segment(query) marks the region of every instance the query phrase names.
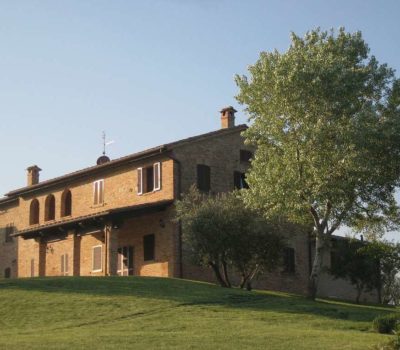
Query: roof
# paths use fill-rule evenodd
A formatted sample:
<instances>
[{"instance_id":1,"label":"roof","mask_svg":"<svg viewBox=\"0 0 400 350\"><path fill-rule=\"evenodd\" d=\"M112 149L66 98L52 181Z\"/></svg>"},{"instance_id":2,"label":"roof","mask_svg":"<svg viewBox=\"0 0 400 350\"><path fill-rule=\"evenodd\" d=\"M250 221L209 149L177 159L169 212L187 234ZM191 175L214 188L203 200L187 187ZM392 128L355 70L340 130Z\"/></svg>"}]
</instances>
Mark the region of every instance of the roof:
<instances>
[{"instance_id":1,"label":"roof","mask_svg":"<svg viewBox=\"0 0 400 350\"><path fill-rule=\"evenodd\" d=\"M165 154L174 148L185 144L202 140L202 139L229 134L244 130L248 127L244 124L233 127L218 130L188 138L155 147L125 156L100 165L96 165L89 167L70 173L51 179L40 182L37 184L20 188L9 192L4 195L7 197L0 198L0 205L8 201L13 197L49 187L59 183L79 179L98 172L120 166L128 163L137 161L158 155Z\"/></svg>"},{"instance_id":2,"label":"roof","mask_svg":"<svg viewBox=\"0 0 400 350\"><path fill-rule=\"evenodd\" d=\"M137 205L129 206L106 210L74 218L69 218L56 221L52 221L48 223L41 225L36 225L27 229L16 232L11 236L17 236L36 235L56 229L56 228L69 227L73 226L79 223L85 222L96 219L118 214L131 213L133 212L139 214L150 211L166 209L165 208L173 203L173 200L164 200L159 202L141 204Z\"/></svg>"}]
</instances>

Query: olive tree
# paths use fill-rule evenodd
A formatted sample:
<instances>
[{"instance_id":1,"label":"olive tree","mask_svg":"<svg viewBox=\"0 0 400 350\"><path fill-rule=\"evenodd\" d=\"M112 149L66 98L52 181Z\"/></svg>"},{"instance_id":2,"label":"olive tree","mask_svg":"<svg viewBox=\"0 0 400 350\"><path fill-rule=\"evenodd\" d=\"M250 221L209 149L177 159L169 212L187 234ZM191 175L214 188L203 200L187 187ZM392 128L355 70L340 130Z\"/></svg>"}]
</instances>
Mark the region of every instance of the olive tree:
<instances>
[{"instance_id":1,"label":"olive tree","mask_svg":"<svg viewBox=\"0 0 400 350\"><path fill-rule=\"evenodd\" d=\"M220 285L224 287L231 287L230 275L229 271L237 273L241 276L239 286L251 289L251 281L264 271L273 269L279 266L285 244L286 234L292 225L276 220L267 220L255 211L245 206L238 192L210 195L202 194L193 187L176 205L176 218L181 221L183 230L183 242L186 250L195 264L212 268Z\"/></svg>"},{"instance_id":2,"label":"olive tree","mask_svg":"<svg viewBox=\"0 0 400 350\"><path fill-rule=\"evenodd\" d=\"M244 196L247 204L264 212L267 217L278 215L286 216L295 221L312 225L315 238L315 255L309 280L309 296L315 299L323 258L332 235L341 225L377 231L395 227L399 217L394 195L395 188L399 185L400 166L400 82L395 76L394 71L385 64L379 64L376 58L369 53L369 49L360 32L348 33L343 29L328 32L317 29L307 33L303 39L292 33L290 46L286 52L262 52L257 62L249 68L248 76L236 76L236 82L239 88L237 99L244 106L251 123L244 135L248 143L257 147L247 178L250 188Z\"/></svg>"}]
</instances>

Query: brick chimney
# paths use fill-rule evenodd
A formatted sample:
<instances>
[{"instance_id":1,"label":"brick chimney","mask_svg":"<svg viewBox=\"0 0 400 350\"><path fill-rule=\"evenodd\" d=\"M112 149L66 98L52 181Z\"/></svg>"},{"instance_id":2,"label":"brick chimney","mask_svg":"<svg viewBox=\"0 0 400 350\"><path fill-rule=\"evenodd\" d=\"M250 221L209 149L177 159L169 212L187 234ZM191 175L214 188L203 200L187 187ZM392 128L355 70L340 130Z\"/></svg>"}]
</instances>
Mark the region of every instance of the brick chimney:
<instances>
[{"instance_id":1,"label":"brick chimney","mask_svg":"<svg viewBox=\"0 0 400 350\"><path fill-rule=\"evenodd\" d=\"M31 186L39 183L39 172L43 169L41 169L36 165L34 165L27 168L27 186Z\"/></svg>"},{"instance_id":2,"label":"brick chimney","mask_svg":"<svg viewBox=\"0 0 400 350\"><path fill-rule=\"evenodd\" d=\"M235 125L235 112L238 112L231 106L229 106L224 108L220 111L221 115L221 127L222 129L234 127Z\"/></svg>"}]
</instances>

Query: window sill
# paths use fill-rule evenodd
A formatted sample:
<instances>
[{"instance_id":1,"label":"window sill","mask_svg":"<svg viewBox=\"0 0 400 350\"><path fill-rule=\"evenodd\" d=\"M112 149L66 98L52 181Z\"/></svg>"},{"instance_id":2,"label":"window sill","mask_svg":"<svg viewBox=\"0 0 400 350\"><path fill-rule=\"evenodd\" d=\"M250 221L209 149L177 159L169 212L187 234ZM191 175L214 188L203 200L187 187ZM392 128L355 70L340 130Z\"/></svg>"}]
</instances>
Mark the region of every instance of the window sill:
<instances>
[{"instance_id":1,"label":"window sill","mask_svg":"<svg viewBox=\"0 0 400 350\"><path fill-rule=\"evenodd\" d=\"M91 273L96 273L104 271L101 269L99 270L92 270Z\"/></svg>"},{"instance_id":2,"label":"window sill","mask_svg":"<svg viewBox=\"0 0 400 350\"><path fill-rule=\"evenodd\" d=\"M107 203L102 203L100 204L94 204L91 206L89 207L93 209L94 209L103 207L107 205Z\"/></svg>"},{"instance_id":3,"label":"window sill","mask_svg":"<svg viewBox=\"0 0 400 350\"><path fill-rule=\"evenodd\" d=\"M154 263L158 262L154 259L150 260L144 260L145 265L146 264Z\"/></svg>"},{"instance_id":4,"label":"window sill","mask_svg":"<svg viewBox=\"0 0 400 350\"><path fill-rule=\"evenodd\" d=\"M155 190L147 192L141 193L142 194L137 193L138 196L142 196L149 195L153 194L153 193L161 191L161 189L156 189L158 190Z\"/></svg>"}]
</instances>

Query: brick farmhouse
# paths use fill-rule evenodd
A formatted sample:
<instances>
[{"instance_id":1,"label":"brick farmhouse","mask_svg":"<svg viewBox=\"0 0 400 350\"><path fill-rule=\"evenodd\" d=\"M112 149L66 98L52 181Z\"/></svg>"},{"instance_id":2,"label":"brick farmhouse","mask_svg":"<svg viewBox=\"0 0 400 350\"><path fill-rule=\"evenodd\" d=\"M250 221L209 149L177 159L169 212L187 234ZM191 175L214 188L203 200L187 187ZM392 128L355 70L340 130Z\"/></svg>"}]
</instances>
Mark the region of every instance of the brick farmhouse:
<instances>
[{"instance_id":1,"label":"brick farmhouse","mask_svg":"<svg viewBox=\"0 0 400 350\"><path fill-rule=\"evenodd\" d=\"M39 177L40 168L35 165L27 168L27 186L8 192L0 201L0 276L7 278L43 276L82 276L129 275L171 277L210 281L215 281L210 269L192 266L183 246L180 225L174 221L174 202L194 184L201 190L215 193L228 191L246 186L244 175L252 155L252 148L244 145L241 133L247 125L234 126L235 111L231 106L221 110L221 129L201 135L163 145L110 161L106 156L99 157L97 165L52 179L40 182ZM253 285L257 287L305 294L312 260L312 243L307 235L291 236L290 246L285 253L285 266L263 276ZM355 289L345 281L332 279L326 272L321 279L319 295L343 298L354 298ZM375 294L364 294L364 300L376 300ZM329 255L325 264L329 266Z\"/></svg>"}]
</instances>

